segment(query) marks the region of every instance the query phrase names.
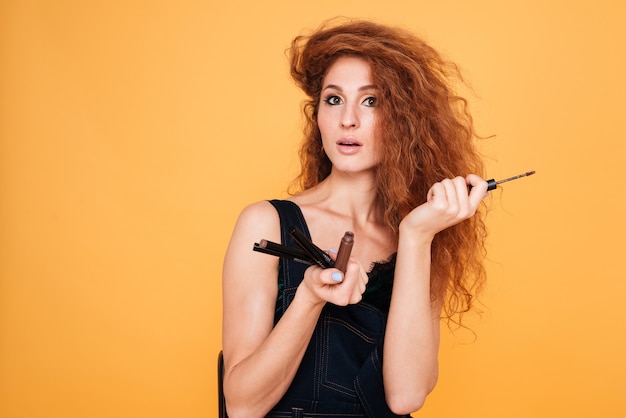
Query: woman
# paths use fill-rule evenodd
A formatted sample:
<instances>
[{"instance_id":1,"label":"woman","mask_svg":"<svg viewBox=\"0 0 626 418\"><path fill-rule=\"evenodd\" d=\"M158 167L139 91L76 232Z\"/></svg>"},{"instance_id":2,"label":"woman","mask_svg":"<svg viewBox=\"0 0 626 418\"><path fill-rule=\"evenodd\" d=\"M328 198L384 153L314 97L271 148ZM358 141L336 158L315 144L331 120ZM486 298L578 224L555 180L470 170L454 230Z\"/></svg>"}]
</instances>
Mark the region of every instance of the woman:
<instances>
[{"instance_id":1,"label":"woman","mask_svg":"<svg viewBox=\"0 0 626 418\"><path fill-rule=\"evenodd\" d=\"M487 192L487 184L480 176L483 166L473 144L474 130L463 99L456 97L448 80L459 75L455 66L444 61L434 49L405 31L361 20L323 27L310 36L296 37L291 46L291 74L309 98L305 105L307 126L301 152L300 190L285 201L261 201L244 208L237 222L225 258L223 273L224 310L223 345L225 364L224 389L229 417L345 416L362 417L404 416L420 408L437 381L440 319L467 312L485 277L481 263L485 227L479 207ZM345 231L354 231L355 243L345 274L336 269L311 266L250 251L253 243L263 239L293 245L285 229L295 224L332 257Z\"/></svg>"}]
</instances>

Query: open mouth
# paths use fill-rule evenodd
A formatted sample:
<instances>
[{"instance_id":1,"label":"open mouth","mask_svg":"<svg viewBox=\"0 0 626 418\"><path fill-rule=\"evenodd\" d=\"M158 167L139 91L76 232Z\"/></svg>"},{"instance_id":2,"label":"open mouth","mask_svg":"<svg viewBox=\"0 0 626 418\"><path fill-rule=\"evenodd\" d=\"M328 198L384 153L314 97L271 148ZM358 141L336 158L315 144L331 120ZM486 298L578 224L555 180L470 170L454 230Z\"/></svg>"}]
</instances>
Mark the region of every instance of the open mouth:
<instances>
[{"instance_id":1,"label":"open mouth","mask_svg":"<svg viewBox=\"0 0 626 418\"><path fill-rule=\"evenodd\" d=\"M339 141L338 144L342 146L356 147L361 146L361 144L357 142L349 141Z\"/></svg>"}]
</instances>

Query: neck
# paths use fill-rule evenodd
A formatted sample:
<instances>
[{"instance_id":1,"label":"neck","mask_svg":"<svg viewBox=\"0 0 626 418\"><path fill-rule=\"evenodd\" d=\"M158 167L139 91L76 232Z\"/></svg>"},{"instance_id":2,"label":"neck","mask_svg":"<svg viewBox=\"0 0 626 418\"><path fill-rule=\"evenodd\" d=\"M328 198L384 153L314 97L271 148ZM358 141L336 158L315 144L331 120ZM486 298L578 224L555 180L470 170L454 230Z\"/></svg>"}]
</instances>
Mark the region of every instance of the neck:
<instances>
[{"instance_id":1,"label":"neck","mask_svg":"<svg viewBox=\"0 0 626 418\"><path fill-rule=\"evenodd\" d=\"M334 211L351 217L357 223L362 225L371 222L379 222L381 217L380 208L377 201L377 190L373 174L362 175L337 172L333 172L318 186L323 194L328 207Z\"/></svg>"}]
</instances>

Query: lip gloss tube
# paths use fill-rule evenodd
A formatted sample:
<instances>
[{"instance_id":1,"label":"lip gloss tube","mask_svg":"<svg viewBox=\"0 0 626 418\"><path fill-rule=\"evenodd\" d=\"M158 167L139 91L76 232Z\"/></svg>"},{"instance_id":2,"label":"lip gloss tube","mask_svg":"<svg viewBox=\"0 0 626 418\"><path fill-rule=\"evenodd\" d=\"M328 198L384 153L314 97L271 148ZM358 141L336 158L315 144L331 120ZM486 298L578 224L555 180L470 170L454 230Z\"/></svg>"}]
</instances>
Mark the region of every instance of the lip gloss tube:
<instances>
[{"instance_id":1,"label":"lip gloss tube","mask_svg":"<svg viewBox=\"0 0 626 418\"><path fill-rule=\"evenodd\" d=\"M354 242L354 234L350 231L346 231L342 239L340 244L335 262L335 267L344 273L346 272L347 265L352 249Z\"/></svg>"}]
</instances>

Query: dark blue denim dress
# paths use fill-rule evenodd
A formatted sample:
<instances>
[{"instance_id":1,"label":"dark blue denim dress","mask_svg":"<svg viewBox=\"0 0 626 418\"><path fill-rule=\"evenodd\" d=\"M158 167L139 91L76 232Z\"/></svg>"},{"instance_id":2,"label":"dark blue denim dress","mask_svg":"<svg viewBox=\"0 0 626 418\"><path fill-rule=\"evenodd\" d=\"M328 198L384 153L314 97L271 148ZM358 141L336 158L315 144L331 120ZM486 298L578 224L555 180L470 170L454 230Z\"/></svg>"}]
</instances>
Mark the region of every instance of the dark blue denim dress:
<instances>
[{"instance_id":1,"label":"dark blue denim dress","mask_svg":"<svg viewBox=\"0 0 626 418\"><path fill-rule=\"evenodd\" d=\"M384 334L391 295L395 258L395 253L387 262L375 264L369 274L369 283L360 303L343 307L327 303L321 314L300 366L290 387L279 403L266 416L276 418L317 417L365 417L376 418L399 417L390 410L385 401L382 374L382 355ZM278 276L279 293L276 306L275 323L279 320L291 302L308 266L304 264L280 258ZM292 202L284 200L271 200L280 215L281 241L283 245L296 246L288 234L289 226L296 226L310 239L310 234L300 208Z\"/></svg>"}]
</instances>

